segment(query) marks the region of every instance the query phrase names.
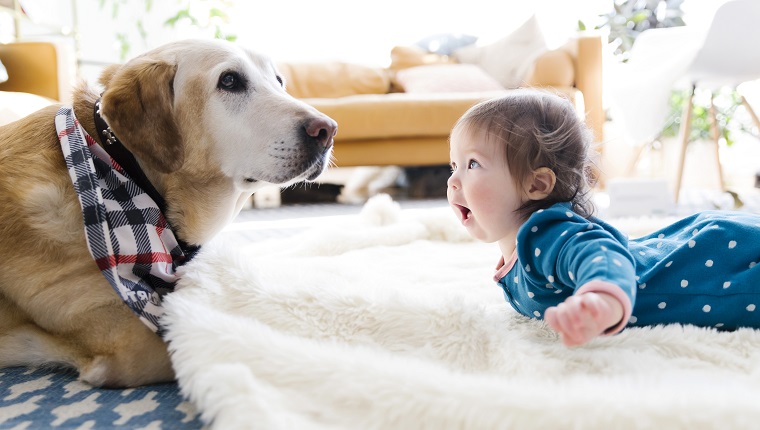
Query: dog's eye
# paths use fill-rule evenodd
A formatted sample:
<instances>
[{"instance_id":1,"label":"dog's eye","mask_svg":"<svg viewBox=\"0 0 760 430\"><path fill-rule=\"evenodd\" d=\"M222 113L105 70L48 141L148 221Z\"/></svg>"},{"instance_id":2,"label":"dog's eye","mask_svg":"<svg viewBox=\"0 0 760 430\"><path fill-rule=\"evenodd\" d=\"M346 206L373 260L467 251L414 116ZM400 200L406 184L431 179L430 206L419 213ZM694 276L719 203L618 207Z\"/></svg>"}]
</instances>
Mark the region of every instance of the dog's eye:
<instances>
[{"instance_id":1,"label":"dog's eye","mask_svg":"<svg viewBox=\"0 0 760 430\"><path fill-rule=\"evenodd\" d=\"M233 92L242 91L245 89L245 83L242 77L238 74L234 72L225 72L220 76L218 84L218 88L228 91L235 91Z\"/></svg>"},{"instance_id":2,"label":"dog's eye","mask_svg":"<svg viewBox=\"0 0 760 430\"><path fill-rule=\"evenodd\" d=\"M279 75L277 75L276 78L279 84L284 87L284 82L281 76Z\"/></svg>"}]
</instances>

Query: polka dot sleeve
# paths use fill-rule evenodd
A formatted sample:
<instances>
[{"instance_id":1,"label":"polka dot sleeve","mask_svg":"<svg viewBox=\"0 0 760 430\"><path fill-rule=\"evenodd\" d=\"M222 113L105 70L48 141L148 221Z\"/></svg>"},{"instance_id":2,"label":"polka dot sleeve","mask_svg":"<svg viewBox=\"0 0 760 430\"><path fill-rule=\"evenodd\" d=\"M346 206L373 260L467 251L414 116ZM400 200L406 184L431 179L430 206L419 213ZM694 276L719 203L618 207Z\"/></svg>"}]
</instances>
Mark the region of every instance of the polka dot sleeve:
<instances>
[{"instance_id":1,"label":"polka dot sleeve","mask_svg":"<svg viewBox=\"0 0 760 430\"><path fill-rule=\"evenodd\" d=\"M590 292L608 294L615 298L623 306L623 316L617 324L609 328L604 334L607 335L611 335L622 331L625 327L632 313L632 304L630 299L620 287L616 285L602 281L595 280L581 286L576 292L576 294L582 294Z\"/></svg>"},{"instance_id":2,"label":"polka dot sleeve","mask_svg":"<svg viewBox=\"0 0 760 430\"><path fill-rule=\"evenodd\" d=\"M627 248L627 241L623 235L616 231L610 231L600 224L586 219L572 212L568 204L557 204L548 209L536 212L525 222L518 232L517 243L518 264L521 264L531 282L540 285L548 282L558 288L571 288L577 292L579 287L592 281L600 281L618 286L628 299L628 303L634 303L636 294L634 260Z\"/></svg>"}]
</instances>

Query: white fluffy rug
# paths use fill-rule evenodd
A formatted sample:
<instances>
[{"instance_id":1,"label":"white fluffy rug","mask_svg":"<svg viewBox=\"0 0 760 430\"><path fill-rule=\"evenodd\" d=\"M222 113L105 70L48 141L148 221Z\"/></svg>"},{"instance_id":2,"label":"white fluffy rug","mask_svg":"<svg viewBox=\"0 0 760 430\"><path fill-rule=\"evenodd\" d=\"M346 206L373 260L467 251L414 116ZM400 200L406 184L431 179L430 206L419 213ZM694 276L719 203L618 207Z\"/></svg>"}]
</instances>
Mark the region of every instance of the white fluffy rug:
<instances>
[{"instance_id":1,"label":"white fluffy rug","mask_svg":"<svg viewBox=\"0 0 760 430\"><path fill-rule=\"evenodd\" d=\"M760 422L760 331L745 330L729 333L678 325L628 330L616 336L598 339L583 347L568 349L542 322L525 318L512 310L491 278L499 253L495 245L472 242L448 210L402 211L385 196L368 201L361 215L329 223L291 238L275 239L232 249L222 239L210 244L184 271L179 290L167 297L165 322L182 393L195 403L212 429L504 429L508 428L567 429L719 429L756 428ZM663 222L628 222L618 224L632 234L639 234Z\"/></svg>"}]
</instances>

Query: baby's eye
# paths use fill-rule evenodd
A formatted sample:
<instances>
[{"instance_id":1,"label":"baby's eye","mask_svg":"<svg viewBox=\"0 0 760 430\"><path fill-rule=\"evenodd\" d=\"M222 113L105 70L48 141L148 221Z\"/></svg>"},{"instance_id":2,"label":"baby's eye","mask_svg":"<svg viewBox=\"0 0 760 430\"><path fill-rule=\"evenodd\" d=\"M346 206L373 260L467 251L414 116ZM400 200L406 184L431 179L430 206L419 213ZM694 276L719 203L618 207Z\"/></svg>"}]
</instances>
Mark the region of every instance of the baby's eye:
<instances>
[{"instance_id":1,"label":"baby's eye","mask_svg":"<svg viewBox=\"0 0 760 430\"><path fill-rule=\"evenodd\" d=\"M450 169L453 174L454 170L455 172L457 167L456 163L452 163L454 162L450 163Z\"/></svg>"},{"instance_id":2,"label":"baby's eye","mask_svg":"<svg viewBox=\"0 0 760 430\"><path fill-rule=\"evenodd\" d=\"M470 160L468 164L468 169L473 169L481 166L480 165L476 160Z\"/></svg>"}]
</instances>

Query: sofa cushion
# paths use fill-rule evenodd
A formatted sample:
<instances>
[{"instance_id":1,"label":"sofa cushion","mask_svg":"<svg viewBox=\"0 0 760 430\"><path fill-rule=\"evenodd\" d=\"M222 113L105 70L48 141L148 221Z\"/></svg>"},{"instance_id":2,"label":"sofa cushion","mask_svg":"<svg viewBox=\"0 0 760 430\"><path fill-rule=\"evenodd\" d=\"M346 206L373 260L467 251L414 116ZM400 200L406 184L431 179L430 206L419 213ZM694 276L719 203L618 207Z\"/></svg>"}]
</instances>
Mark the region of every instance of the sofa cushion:
<instances>
[{"instance_id":1,"label":"sofa cushion","mask_svg":"<svg viewBox=\"0 0 760 430\"><path fill-rule=\"evenodd\" d=\"M493 91L504 89L499 82L489 75L478 66L471 64L439 64L413 67L397 71L393 79L394 86L407 93L429 93L452 92Z\"/></svg>"},{"instance_id":2,"label":"sofa cushion","mask_svg":"<svg viewBox=\"0 0 760 430\"><path fill-rule=\"evenodd\" d=\"M447 137L455 123L464 112L478 102L506 94L509 90L495 91L448 93L395 93L383 95L358 95L339 98L320 98L303 100L338 122L338 133L336 137L336 147L342 140L363 139L380 139L439 136ZM553 90L567 97L574 102L580 113L584 112L582 95L573 87L564 87Z\"/></svg>"},{"instance_id":3,"label":"sofa cushion","mask_svg":"<svg viewBox=\"0 0 760 430\"><path fill-rule=\"evenodd\" d=\"M457 61L446 55L442 55L428 52L421 48L416 46L394 46L391 51L391 63L389 67L390 70L398 70L418 66L440 64L452 64Z\"/></svg>"},{"instance_id":4,"label":"sofa cushion","mask_svg":"<svg viewBox=\"0 0 760 430\"><path fill-rule=\"evenodd\" d=\"M548 49L542 32L534 14L524 23L510 34L491 44L483 46L473 45L458 49L454 52L453 57L461 63L469 63L479 65L488 73L495 78L506 88L515 88L523 85L526 79L531 73L534 62L540 55Z\"/></svg>"},{"instance_id":5,"label":"sofa cushion","mask_svg":"<svg viewBox=\"0 0 760 430\"><path fill-rule=\"evenodd\" d=\"M438 93L428 94L406 93L395 93L383 95L369 95L353 96L336 99L306 99L305 101L338 122L338 134L336 138L336 146L343 139L385 138L423 136L447 135L458 118L470 107L480 101L503 94L503 92L487 92L483 93Z\"/></svg>"},{"instance_id":6,"label":"sofa cushion","mask_svg":"<svg viewBox=\"0 0 760 430\"><path fill-rule=\"evenodd\" d=\"M360 94L384 94L390 91L390 77L385 69L344 62L317 62L315 63L278 63L278 70L285 79L288 93L297 98L312 98L316 97L325 98L342 97Z\"/></svg>"}]
</instances>

